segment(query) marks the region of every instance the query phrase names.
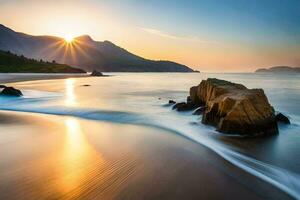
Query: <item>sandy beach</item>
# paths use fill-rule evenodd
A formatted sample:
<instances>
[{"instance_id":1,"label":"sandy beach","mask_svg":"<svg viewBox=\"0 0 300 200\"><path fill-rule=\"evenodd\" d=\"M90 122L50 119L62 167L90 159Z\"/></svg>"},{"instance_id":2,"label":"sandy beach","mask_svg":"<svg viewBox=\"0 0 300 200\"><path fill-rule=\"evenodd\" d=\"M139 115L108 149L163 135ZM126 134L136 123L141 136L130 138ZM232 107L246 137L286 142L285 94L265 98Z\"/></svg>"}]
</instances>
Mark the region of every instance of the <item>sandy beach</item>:
<instances>
[{"instance_id":1,"label":"sandy beach","mask_svg":"<svg viewBox=\"0 0 300 200\"><path fill-rule=\"evenodd\" d=\"M247 174L230 164L207 149L193 142L167 131L130 125L115 124L83 120L71 117L60 117L44 115L9 112L1 112L0 145L1 154L0 159L1 170L0 175L0 199L7 199L124 199L218 199L222 198L247 199L264 199L268 198L287 199L286 195L254 177ZM239 181L236 177L243 178L243 182Z\"/></svg>"}]
</instances>

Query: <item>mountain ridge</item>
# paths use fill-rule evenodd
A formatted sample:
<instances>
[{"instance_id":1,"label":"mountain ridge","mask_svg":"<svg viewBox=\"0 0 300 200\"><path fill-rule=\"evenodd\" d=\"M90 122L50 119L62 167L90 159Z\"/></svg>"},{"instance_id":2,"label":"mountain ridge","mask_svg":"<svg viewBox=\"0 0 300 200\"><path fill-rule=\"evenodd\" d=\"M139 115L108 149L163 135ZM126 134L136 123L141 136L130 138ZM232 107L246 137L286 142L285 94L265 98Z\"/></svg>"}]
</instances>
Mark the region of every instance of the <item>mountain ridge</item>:
<instances>
[{"instance_id":1,"label":"mountain ridge","mask_svg":"<svg viewBox=\"0 0 300 200\"><path fill-rule=\"evenodd\" d=\"M72 43L68 43L62 38L54 36L45 35L39 36L35 36L24 33L17 32L1 24L0 25L0 49L6 51L10 51L19 55L23 55L30 58L47 60L52 61L52 60L79 68L88 71L96 70L106 72L193 72L195 71L185 65L170 61L158 60L150 60L134 54L119 46L110 41L95 41L88 35L82 35L75 38Z\"/></svg>"}]
</instances>

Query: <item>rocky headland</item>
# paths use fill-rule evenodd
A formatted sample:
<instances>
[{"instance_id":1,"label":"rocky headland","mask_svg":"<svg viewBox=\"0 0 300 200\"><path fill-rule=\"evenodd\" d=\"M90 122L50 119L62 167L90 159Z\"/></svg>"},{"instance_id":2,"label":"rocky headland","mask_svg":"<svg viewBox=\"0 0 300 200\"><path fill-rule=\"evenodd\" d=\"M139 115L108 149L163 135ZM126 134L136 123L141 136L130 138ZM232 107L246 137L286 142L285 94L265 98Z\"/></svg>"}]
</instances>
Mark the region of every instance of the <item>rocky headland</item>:
<instances>
[{"instance_id":1,"label":"rocky headland","mask_svg":"<svg viewBox=\"0 0 300 200\"><path fill-rule=\"evenodd\" d=\"M273 66L275 67L267 68L261 68L256 70L255 73L266 73L283 74L299 74L300 72L300 67L281 66Z\"/></svg>"}]
</instances>

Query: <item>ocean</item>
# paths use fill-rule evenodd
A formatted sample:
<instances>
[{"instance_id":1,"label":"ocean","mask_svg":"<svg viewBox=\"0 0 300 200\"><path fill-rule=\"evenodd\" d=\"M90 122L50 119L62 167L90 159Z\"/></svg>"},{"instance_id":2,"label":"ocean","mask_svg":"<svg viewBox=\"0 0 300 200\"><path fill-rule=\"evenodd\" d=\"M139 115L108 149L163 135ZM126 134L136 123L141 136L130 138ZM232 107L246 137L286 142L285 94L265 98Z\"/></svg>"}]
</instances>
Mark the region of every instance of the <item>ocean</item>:
<instances>
[{"instance_id":1,"label":"ocean","mask_svg":"<svg viewBox=\"0 0 300 200\"><path fill-rule=\"evenodd\" d=\"M0 110L9 113L24 113L38 115L67 117L114 125L136 126L158 130L157 134L171 133L207 149L217 156L246 173L264 182L296 199L300 199L300 84L300 75L292 75L260 74L248 73L111 73L106 77L73 78L56 80L41 80L21 82L9 84L23 91L24 97L19 98L7 97L0 97ZM201 116L192 115L192 111L188 112L175 112L167 102L172 99L178 102L185 101L191 87L198 84L203 80L208 78L217 78L243 84L249 88L262 88L276 111L281 112L290 118L291 125L279 124L279 135L263 138L245 138L223 134L216 131L214 127L201 124ZM0 132L0 144L8 143L7 135L11 130L6 133L5 129ZM246 180L237 176L236 178L244 184L248 184ZM1 158L0 165L6 165L5 158Z\"/></svg>"}]
</instances>

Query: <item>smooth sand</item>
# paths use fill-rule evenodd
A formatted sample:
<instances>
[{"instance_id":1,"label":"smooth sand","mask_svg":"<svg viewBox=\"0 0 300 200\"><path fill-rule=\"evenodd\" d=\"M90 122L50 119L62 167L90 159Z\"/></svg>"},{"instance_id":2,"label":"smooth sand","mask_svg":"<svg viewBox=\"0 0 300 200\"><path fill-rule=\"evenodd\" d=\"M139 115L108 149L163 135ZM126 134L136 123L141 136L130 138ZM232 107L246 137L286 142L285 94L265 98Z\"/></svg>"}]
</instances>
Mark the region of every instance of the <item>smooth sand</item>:
<instances>
[{"instance_id":1,"label":"smooth sand","mask_svg":"<svg viewBox=\"0 0 300 200\"><path fill-rule=\"evenodd\" d=\"M10 83L24 81L40 80L59 79L71 78L88 77L91 75L87 74L53 74L43 74L37 73L33 74L29 73L0 73L0 83Z\"/></svg>"},{"instance_id":2,"label":"smooth sand","mask_svg":"<svg viewBox=\"0 0 300 200\"><path fill-rule=\"evenodd\" d=\"M173 133L154 128L86 120L70 117L0 111L0 199L290 199L287 195L268 184L250 175L230 164L206 148Z\"/></svg>"}]
</instances>

